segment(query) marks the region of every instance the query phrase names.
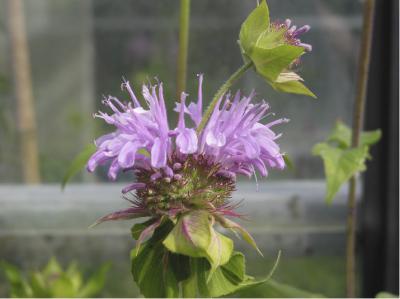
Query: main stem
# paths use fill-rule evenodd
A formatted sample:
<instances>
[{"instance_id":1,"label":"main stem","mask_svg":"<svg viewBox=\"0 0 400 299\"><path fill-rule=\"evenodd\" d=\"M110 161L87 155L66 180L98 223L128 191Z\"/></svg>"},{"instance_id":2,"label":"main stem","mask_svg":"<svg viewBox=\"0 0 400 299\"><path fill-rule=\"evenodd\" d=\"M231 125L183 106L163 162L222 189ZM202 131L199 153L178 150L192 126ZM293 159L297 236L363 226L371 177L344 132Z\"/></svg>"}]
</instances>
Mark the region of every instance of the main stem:
<instances>
[{"instance_id":1,"label":"main stem","mask_svg":"<svg viewBox=\"0 0 400 299\"><path fill-rule=\"evenodd\" d=\"M177 64L177 79L176 96L178 100L180 98L180 94L184 91L186 87L187 65L188 50L189 34L190 10L190 0L180 0L180 8L179 31L179 44Z\"/></svg>"},{"instance_id":2,"label":"main stem","mask_svg":"<svg viewBox=\"0 0 400 299\"><path fill-rule=\"evenodd\" d=\"M234 73L231 76L218 90L214 96L210 104L204 114L200 124L199 125L197 129L197 133L199 134L204 128L211 115L211 114L219 100L229 89L253 64L251 61L244 64Z\"/></svg>"},{"instance_id":3,"label":"main stem","mask_svg":"<svg viewBox=\"0 0 400 299\"><path fill-rule=\"evenodd\" d=\"M364 17L363 15L364 24L362 36L357 87L357 92L353 110L352 141L352 147L358 147L363 123L363 119L366 96L366 91L368 79L368 74L370 59L371 45L373 26L374 4L374 0L366 0L364 7ZM355 251L356 229L356 192L357 182L355 176L353 176L350 181L349 187L347 225L347 237L346 260L346 275L347 297L351 298L355 297L356 273L356 255Z\"/></svg>"}]
</instances>

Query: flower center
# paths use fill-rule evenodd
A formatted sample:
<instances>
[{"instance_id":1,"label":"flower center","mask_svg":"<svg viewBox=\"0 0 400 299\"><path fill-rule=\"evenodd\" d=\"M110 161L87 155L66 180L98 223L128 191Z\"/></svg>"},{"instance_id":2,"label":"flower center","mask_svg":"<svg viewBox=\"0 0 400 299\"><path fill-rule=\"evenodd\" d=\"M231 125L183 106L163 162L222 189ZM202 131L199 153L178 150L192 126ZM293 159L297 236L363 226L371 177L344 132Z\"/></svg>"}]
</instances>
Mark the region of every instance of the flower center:
<instances>
[{"instance_id":1,"label":"flower center","mask_svg":"<svg viewBox=\"0 0 400 299\"><path fill-rule=\"evenodd\" d=\"M136 198L151 212L155 214L166 214L177 213L189 210L202 209L216 209L226 204L232 193L235 189L235 179L221 174L221 166L213 162L203 155L188 155L183 158L175 154L168 162L167 170L159 172L154 172L154 170L140 169L135 170L138 183L144 183L146 187L136 191Z\"/></svg>"}]
</instances>

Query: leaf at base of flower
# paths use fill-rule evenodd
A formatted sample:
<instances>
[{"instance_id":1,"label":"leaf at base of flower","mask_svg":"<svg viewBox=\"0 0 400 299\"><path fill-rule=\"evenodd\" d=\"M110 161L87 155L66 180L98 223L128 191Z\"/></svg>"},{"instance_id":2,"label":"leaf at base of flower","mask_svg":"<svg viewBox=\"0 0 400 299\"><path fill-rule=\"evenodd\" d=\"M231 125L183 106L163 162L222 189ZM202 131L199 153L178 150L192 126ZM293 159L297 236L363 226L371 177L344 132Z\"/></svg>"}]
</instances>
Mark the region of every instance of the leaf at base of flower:
<instances>
[{"instance_id":1,"label":"leaf at base of flower","mask_svg":"<svg viewBox=\"0 0 400 299\"><path fill-rule=\"evenodd\" d=\"M270 279L279 262L280 252L271 272L270 272L267 277L258 280L245 274L245 260L243 254L239 252L234 252L232 255L230 260L224 265L217 268L213 273L211 279L207 280L208 274L209 276L210 267L205 259L195 259L197 266L196 268L197 272L198 287L200 295L205 296L218 297L227 295L249 287L258 285L264 283Z\"/></svg>"},{"instance_id":2,"label":"leaf at base of flower","mask_svg":"<svg viewBox=\"0 0 400 299\"><path fill-rule=\"evenodd\" d=\"M242 236L245 241L249 244L262 256L263 256L262 252L261 252L256 243L254 239L246 229L245 229L237 223L226 218L222 216L217 216L216 219L223 227L235 230L239 232Z\"/></svg>"},{"instance_id":3,"label":"leaf at base of flower","mask_svg":"<svg viewBox=\"0 0 400 299\"><path fill-rule=\"evenodd\" d=\"M297 94L303 95L310 96L314 98L317 98L317 96L303 84L299 81L290 81L278 83L279 82L270 83L273 88L278 91L283 92Z\"/></svg>"},{"instance_id":4,"label":"leaf at base of flower","mask_svg":"<svg viewBox=\"0 0 400 299\"><path fill-rule=\"evenodd\" d=\"M168 252L162 244L161 242L145 242L137 254L135 249L131 251L132 269L133 277L139 288L141 293L146 297L179 297L179 292L178 281L168 260Z\"/></svg>"},{"instance_id":5,"label":"leaf at base of flower","mask_svg":"<svg viewBox=\"0 0 400 299\"><path fill-rule=\"evenodd\" d=\"M304 48L291 45L280 45L273 48L268 49L259 47L254 47L249 55L255 66L257 72L261 75L268 81L271 83L276 81L278 77L284 70L288 68L290 64L304 53Z\"/></svg>"},{"instance_id":6,"label":"leaf at base of flower","mask_svg":"<svg viewBox=\"0 0 400 299\"><path fill-rule=\"evenodd\" d=\"M176 225L163 242L164 246L172 252L198 258L204 257L209 261L213 269L228 262L233 250L233 244L232 240L215 231L213 227L213 217L206 211L199 210L184 214L180 217Z\"/></svg>"},{"instance_id":7,"label":"leaf at base of flower","mask_svg":"<svg viewBox=\"0 0 400 299\"><path fill-rule=\"evenodd\" d=\"M260 4L254 9L243 23L240 30L239 36L239 40L241 48L246 52L248 52L261 34L263 32L268 29L270 22L269 14L269 10L265 0L262 0Z\"/></svg>"}]
</instances>

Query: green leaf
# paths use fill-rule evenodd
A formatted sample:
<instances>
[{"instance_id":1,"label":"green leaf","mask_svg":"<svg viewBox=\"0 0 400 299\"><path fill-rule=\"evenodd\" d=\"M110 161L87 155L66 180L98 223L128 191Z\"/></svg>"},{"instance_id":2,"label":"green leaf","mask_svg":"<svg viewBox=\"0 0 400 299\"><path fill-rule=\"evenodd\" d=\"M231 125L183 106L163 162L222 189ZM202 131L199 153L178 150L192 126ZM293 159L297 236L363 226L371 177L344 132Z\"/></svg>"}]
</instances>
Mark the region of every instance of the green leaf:
<instances>
[{"instance_id":1,"label":"green leaf","mask_svg":"<svg viewBox=\"0 0 400 299\"><path fill-rule=\"evenodd\" d=\"M263 256L262 252L259 249L255 241L248 231L241 226L235 222L230 220L227 218L221 216L217 216L216 219L223 227L231 229L239 232L242 236L245 241L249 244L262 256Z\"/></svg>"},{"instance_id":2,"label":"green leaf","mask_svg":"<svg viewBox=\"0 0 400 299\"><path fill-rule=\"evenodd\" d=\"M259 285L254 287L248 288L244 290L239 291L236 295L242 298L323 298L326 297L320 294L317 294L302 290L292 286L286 284L280 283L272 279L271 279L265 283Z\"/></svg>"},{"instance_id":3,"label":"green leaf","mask_svg":"<svg viewBox=\"0 0 400 299\"><path fill-rule=\"evenodd\" d=\"M64 189L68 181L82 170L91 156L96 150L96 146L93 144L89 144L85 149L76 156L68 168L64 176L61 184L61 188Z\"/></svg>"},{"instance_id":4,"label":"green leaf","mask_svg":"<svg viewBox=\"0 0 400 299\"><path fill-rule=\"evenodd\" d=\"M253 62L258 73L264 77L270 84L276 80L283 70L287 69L292 62L304 53L304 48L291 45L281 45L276 47L268 49L259 47L254 47L251 52L250 57Z\"/></svg>"},{"instance_id":5,"label":"green leaf","mask_svg":"<svg viewBox=\"0 0 400 299\"><path fill-rule=\"evenodd\" d=\"M10 284L10 296L13 297L20 298L27 297L31 297L33 296L31 287L28 284L20 272L17 267L4 261L0 261L0 268L2 268L8 281Z\"/></svg>"},{"instance_id":6,"label":"green leaf","mask_svg":"<svg viewBox=\"0 0 400 299\"><path fill-rule=\"evenodd\" d=\"M90 298L95 296L100 293L104 286L106 278L106 275L110 268L110 264L106 263L108 264L103 264L89 279L83 287L79 292L77 297L86 298L84 297Z\"/></svg>"},{"instance_id":7,"label":"green leaf","mask_svg":"<svg viewBox=\"0 0 400 299\"><path fill-rule=\"evenodd\" d=\"M294 168L294 164L293 160L288 156L290 155L284 154L283 153L283 158L285 163L285 167L286 166L289 168L287 169L294 170L295 166Z\"/></svg>"},{"instance_id":8,"label":"green leaf","mask_svg":"<svg viewBox=\"0 0 400 299\"><path fill-rule=\"evenodd\" d=\"M176 278L168 259L168 252L164 247L161 242L156 242L154 243L149 240L142 245L137 256L136 254L136 250L132 250L131 254L132 264L132 273L135 281L139 287L142 294L146 297L178 297L179 295L178 281Z\"/></svg>"},{"instance_id":9,"label":"green leaf","mask_svg":"<svg viewBox=\"0 0 400 299\"><path fill-rule=\"evenodd\" d=\"M317 98L315 94L311 91L303 84L299 81L293 80L294 81L289 81L278 83L280 82L276 82L270 83L273 88L278 91L290 93L303 95L310 96L314 98Z\"/></svg>"},{"instance_id":10,"label":"green leaf","mask_svg":"<svg viewBox=\"0 0 400 299\"><path fill-rule=\"evenodd\" d=\"M52 297L52 290L51 286L50 281L53 283L57 278L57 280L59 279L59 275L56 276L51 280L44 275L40 272L34 271L36 272L31 273L30 278L30 285L32 289L34 298L35 297Z\"/></svg>"},{"instance_id":11,"label":"green leaf","mask_svg":"<svg viewBox=\"0 0 400 299\"><path fill-rule=\"evenodd\" d=\"M42 272L43 274L46 278L50 276L62 274L63 270L62 268L56 259L55 257L52 257Z\"/></svg>"},{"instance_id":12,"label":"green leaf","mask_svg":"<svg viewBox=\"0 0 400 299\"><path fill-rule=\"evenodd\" d=\"M270 273L264 279L257 280L250 276L244 274L245 272L245 260L243 254L235 251L227 264L219 267L212 273L212 278L207 280L210 270L210 266L205 259L196 259L198 264L197 269L198 287L200 295L206 296L217 297L224 296L238 291L244 289L264 283L269 280L277 266L280 257L280 253Z\"/></svg>"},{"instance_id":13,"label":"green leaf","mask_svg":"<svg viewBox=\"0 0 400 299\"><path fill-rule=\"evenodd\" d=\"M60 276L52 283L51 288L51 296L48 297L59 298L61 297L68 298L76 297L76 293L73 286L73 283L69 277L68 277L64 274Z\"/></svg>"},{"instance_id":14,"label":"green leaf","mask_svg":"<svg viewBox=\"0 0 400 299\"><path fill-rule=\"evenodd\" d=\"M326 143L320 143L315 145L312 151L314 155L318 155L322 157L324 164L326 178L327 182L326 201L330 204L342 185L350 179L354 174L366 170L365 161L368 156L368 147L364 146L352 149L345 149L334 147Z\"/></svg>"},{"instance_id":15,"label":"green leaf","mask_svg":"<svg viewBox=\"0 0 400 299\"><path fill-rule=\"evenodd\" d=\"M251 12L247 18L243 23L240 30L239 37L240 44L245 53L250 53L252 47L256 42L259 37L264 31L268 30L270 23L269 14L269 10L266 1L262 0L260 4Z\"/></svg>"},{"instance_id":16,"label":"green leaf","mask_svg":"<svg viewBox=\"0 0 400 299\"><path fill-rule=\"evenodd\" d=\"M70 278L74 288L74 289L77 294L82 285L82 276L80 272L79 273L78 265L76 262L72 262L68 267L66 271L65 272L66 276Z\"/></svg>"},{"instance_id":17,"label":"green leaf","mask_svg":"<svg viewBox=\"0 0 400 299\"><path fill-rule=\"evenodd\" d=\"M170 250L174 253L186 255L192 257L204 257L208 259L211 264L213 269L228 262L228 261L233 250L233 244L232 240L215 231L213 228L213 220L211 215L206 211L198 210L182 215L179 219L177 223L171 232L162 243Z\"/></svg>"},{"instance_id":18,"label":"green leaf","mask_svg":"<svg viewBox=\"0 0 400 299\"><path fill-rule=\"evenodd\" d=\"M387 292L381 291L383 292L379 292L375 297L376 298L399 298L399 295L397 295Z\"/></svg>"},{"instance_id":19,"label":"green leaf","mask_svg":"<svg viewBox=\"0 0 400 299\"><path fill-rule=\"evenodd\" d=\"M137 223L132 226L131 230L131 234L133 238L133 239L138 240L140 236L140 235L143 231L145 229L154 222L154 220L153 218L141 223Z\"/></svg>"},{"instance_id":20,"label":"green leaf","mask_svg":"<svg viewBox=\"0 0 400 299\"><path fill-rule=\"evenodd\" d=\"M346 125L341 121L337 121L334 128L332 132L326 141L334 142L338 143L339 146L343 148L349 148L351 145L351 141L352 135L351 128ZM381 136L381 130L377 130L364 132L361 133L360 144L369 146L375 144L380 140Z\"/></svg>"},{"instance_id":21,"label":"green leaf","mask_svg":"<svg viewBox=\"0 0 400 299\"><path fill-rule=\"evenodd\" d=\"M173 272L178 282L183 281L188 279L191 273L190 268L190 257L179 254L175 254L171 252L169 252L168 257L169 262L171 266Z\"/></svg>"}]
</instances>

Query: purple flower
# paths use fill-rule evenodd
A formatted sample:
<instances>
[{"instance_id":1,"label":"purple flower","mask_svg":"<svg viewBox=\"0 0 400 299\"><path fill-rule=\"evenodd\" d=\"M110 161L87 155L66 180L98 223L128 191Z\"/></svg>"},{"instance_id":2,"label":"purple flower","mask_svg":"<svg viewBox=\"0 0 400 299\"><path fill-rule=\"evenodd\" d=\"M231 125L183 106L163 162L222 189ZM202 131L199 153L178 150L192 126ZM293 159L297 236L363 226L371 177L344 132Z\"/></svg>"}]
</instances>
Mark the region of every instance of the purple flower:
<instances>
[{"instance_id":1,"label":"purple flower","mask_svg":"<svg viewBox=\"0 0 400 299\"><path fill-rule=\"evenodd\" d=\"M186 105L187 94L183 93L175 109L179 114L178 123L175 129L169 129L162 83L152 86L143 85L142 94L147 106L142 106L127 81L123 81L122 88L127 90L132 102L124 103L111 95L102 102L111 109L112 115L99 111L95 116L103 119L109 124L115 126L115 131L100 137L95 142L97 150L88 161L87 169L92 172L100 165L110 163L108 174L110 179L115 180L119 171L134 171L137 181L123 189L123 193L132 193L136 198L133 208L104 217L100 221L133 218L135 213L142 215L173 215L196 208L201 208L223 215L235 215L227 201L235 187L236 175L244 175L250 177L258 172L262 176L267 176L270 168L283 169L285 164L279 147L276 141L281 135L274 132L271 127L289 121L285 119L279 119L264 123L265 119L274 115L268 112L270 106L264 101L253 103L254 93L242 97L238 91L234 97L227 95L220 98L207 124L201 133L195 132L202 119L202 86L203 76L200 74L197 102ZM193 122L193 127L186 126L186 114Z\"/></svg>"},{"instance_id":2,"label":"purple flower","mask_svg":"<svg viewBox=\"0 0 400 299\"><path fill-rule=\"evenodd\" d=\"M302 47L308 52L312 51L312 45L305 43L302 42L299 37L304 33L308 32L309 31L311 27L309 25L305 25L299 28L296 27L298 26L292 25L292 21L290 19L286 19L285 22L281 23L277 22L271 23L271 26L272 30L277 31L283 30L284 32L284 36L286 40L287 43L296 46Z\"/></svg>"}]
</instances>

